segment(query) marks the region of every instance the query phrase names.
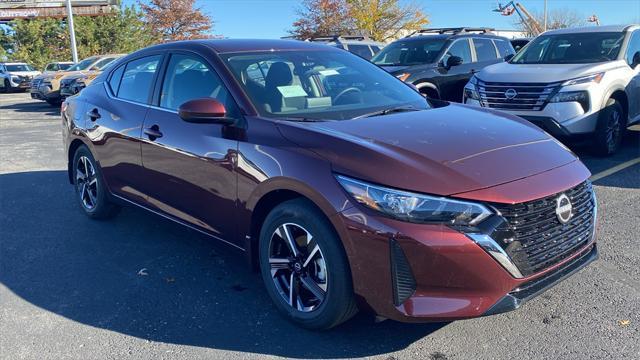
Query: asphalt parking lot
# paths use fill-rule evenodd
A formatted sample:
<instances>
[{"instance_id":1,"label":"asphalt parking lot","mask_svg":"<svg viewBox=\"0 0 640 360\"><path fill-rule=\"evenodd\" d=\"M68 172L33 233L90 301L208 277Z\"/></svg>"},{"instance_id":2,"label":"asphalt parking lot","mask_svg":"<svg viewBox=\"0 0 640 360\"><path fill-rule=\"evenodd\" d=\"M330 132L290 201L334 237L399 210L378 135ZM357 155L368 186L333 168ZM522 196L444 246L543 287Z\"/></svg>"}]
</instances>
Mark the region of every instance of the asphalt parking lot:
<instances>
[{"instance_id":1,"label":"asphalt parking lot","mask_svg":"<svg viewBox=\"0 0 640 360\"><path fill-rule=\"evenodd\" d=\"M622 152L611 158L595 158L585 148L576 151L596 176L595 184L599 205L599 261L514 312L491 317L447 323L415 325L387 321L375 324L364 314L329 332L312 332L299 329L279 316L268 298L258 275L248 271L240 254L177 225L137 209L127 208L110 222L91 221L79 212L66 177L58 109L30 99L28 93L0 94L0 359L151 359L252 358L270 356L301 358L333 358L376 357L386 359L609 359L613 358L636 359L640 357L640 174L640 131L629 131ZM627 167L609 175L621 165Z\"/></svg>"}]
</instances>

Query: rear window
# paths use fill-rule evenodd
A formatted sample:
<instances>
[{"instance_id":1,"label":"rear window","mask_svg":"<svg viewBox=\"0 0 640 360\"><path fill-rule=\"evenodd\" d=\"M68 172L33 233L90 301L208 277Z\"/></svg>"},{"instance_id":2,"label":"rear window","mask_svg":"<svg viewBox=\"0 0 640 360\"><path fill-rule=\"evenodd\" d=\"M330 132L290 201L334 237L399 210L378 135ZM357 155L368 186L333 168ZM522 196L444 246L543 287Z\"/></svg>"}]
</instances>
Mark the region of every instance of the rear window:
<instances>
[{"instance_id":1,"label":"rear window","mask_svg":"<svg viewBox=\"0 0 640 360\"><path fill-rule=\"evenodd\" d=\"M110 80L108 82L110 88L113 93L113 94L117 95L119 87L125 67L125 65L122 65L112 73Z\"/></svg>"}]
</instances>

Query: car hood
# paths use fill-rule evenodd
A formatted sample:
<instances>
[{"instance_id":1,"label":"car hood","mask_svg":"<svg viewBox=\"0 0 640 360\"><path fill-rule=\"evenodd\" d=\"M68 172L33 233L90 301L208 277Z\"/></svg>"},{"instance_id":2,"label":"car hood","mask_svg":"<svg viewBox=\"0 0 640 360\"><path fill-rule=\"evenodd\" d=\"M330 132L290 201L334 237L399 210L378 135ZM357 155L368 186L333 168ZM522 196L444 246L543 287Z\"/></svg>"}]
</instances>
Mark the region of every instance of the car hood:
<instances>
[{"instance_id":1,"label":"car hood","mask_svg":"<svg viewBox=\"0 0 640 360\"><path fill-rule=\"evenodd\" d=\"M616 62L610 62L595 64L513 64L505 62L501 62L484 68L476 75L480 80L489 82L524 83L530 82L541 83L550 83L563 81L608 70L621 65Z\"/></svg>"},{"instance_id":2,"label":"car hood","mask_svg":"<svg viewBox=\"0 0 640 360\"><path fill-rule=\"evenodd\" d=\"M448 195L486 188L528 177L559 167L577 160L575 156L557 141L535 126L514 116L485 109L473 108L462 105L451 104L443 107L422 111L392 114L368 118L310 123L282 122L278 124L284 137L302 147L312 151L330 161L335 172L367 181L396 188L431 194Z\"/></svg>"}]
</instances>

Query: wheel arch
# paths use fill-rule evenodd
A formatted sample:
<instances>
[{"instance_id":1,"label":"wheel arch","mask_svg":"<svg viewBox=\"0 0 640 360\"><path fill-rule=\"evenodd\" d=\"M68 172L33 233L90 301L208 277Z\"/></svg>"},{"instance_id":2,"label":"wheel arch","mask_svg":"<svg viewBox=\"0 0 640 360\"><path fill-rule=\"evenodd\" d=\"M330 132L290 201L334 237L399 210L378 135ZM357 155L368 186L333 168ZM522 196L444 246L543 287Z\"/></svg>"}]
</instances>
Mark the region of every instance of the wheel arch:
<instances>
[{"instance_id":1,"label":"wheel arch","mask_svg":"<svg viewBox=\"0 0 640 360\"><path fill-rule=\"evenodd\" d=\"M323 214L332 227L338 237L342 239L343 231L341 231L339 222L334 219L334 215L338 212L328 199L315 190L295 180L280 178L275 178L263 183L261 187L257 189L247 202L246 209L250 214L248 222L244 228L249 230L244 234L245 240L245 248L253 269L256 270L259 268L258 261L258 244L260 235L260 231L269 212L277 206L287 201L295 199L304 199L312 205ZM345 241L341 241L347 252Z\"/></svg>"},{"instance_id":2,"label":"wheel arch","mask_svg":"<svg viewBox=\"0 0 640 360\"><path fill-rule=\"evenodd\" d=\"M617 88L619 89L612 90L610 94L605 98L605 102L602 107L606 106L606 102L610 99L614 99L620 103L622 107L624 113L625 125L629 123L629 102L628 97L626 93L623 88Z\"/></svg>"},{"instance_id":3,"label":"wheel arch","mask_svg":"<svg viewBox=\"0 0 640 360\"><path fill-rule=\"evenodd\" d=\"M437 86L431 82L427 80L419 80L414 83L414 84L418 89L420 93L421 93L431 98L440 99L441 99L440 91L439 90Z\"/></svg>"},{"instance_id":4,"label":"wheel arch","mask_svg":"<svg viewBox=\"0 0 640 360\"><path fill-rule=\"evenodd\" d=\"M74 184L73 176L72 171L73 173L73 157L74 157L77 150L80 146L84 145L88 147L85 143L85 142L75 137L69 145L67 153L67 167L68 179L71 184Z\"/></svg>"}]
</instances>

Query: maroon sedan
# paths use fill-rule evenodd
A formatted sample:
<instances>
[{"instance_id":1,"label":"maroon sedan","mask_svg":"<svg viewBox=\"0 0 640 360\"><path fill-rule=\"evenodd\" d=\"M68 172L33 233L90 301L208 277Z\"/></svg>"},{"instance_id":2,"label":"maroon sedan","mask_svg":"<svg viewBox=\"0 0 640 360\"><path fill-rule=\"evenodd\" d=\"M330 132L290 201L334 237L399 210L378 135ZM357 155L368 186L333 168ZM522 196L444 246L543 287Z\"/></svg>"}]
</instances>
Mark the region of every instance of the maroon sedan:
<instances>
[{"instance_id":1,"label":"maroon sedan","mask_svg":"<svg viewBox=\"0 0 640 360\"><path fill-rule=\"evenodd\" d=\"M69 181L74 184L81 209L92 219L114 216L120 204L133 204L242 250L251 264L260 269L267 291L278 309L295 322L309 328L327 329L351 318L359 308L398 321L446 321L511 311L597 258L595 239L596 202L587 170L575 155L539 128L508 114L445 103L430 103L410 87L369 62L341 50L306 42L259 40L204 40L169 43L143 49L119 60L79 95L70 98L62 105L63 134L68 156Z\"/></svg>"}]
</instances>

